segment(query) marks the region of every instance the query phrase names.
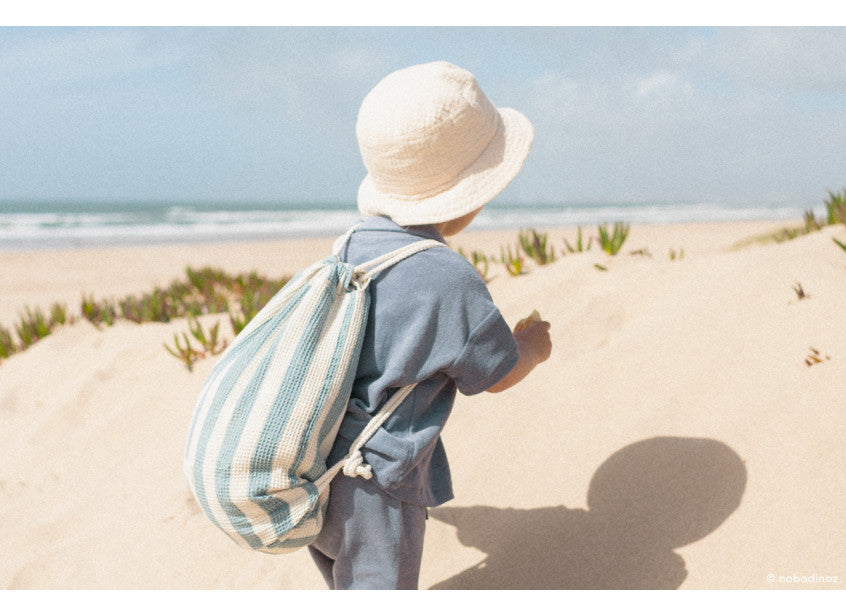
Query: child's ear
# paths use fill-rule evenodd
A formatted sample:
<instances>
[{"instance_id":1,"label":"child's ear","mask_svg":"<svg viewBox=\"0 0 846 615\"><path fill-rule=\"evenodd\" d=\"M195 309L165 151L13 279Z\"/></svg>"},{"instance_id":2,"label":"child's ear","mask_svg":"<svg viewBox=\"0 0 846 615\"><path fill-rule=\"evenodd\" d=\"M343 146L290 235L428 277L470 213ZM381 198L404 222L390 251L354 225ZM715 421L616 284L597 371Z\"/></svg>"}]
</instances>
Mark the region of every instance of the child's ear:
<instances>
[{"instance_id":1,"label":"child's ear","mask_svg":"<svg viewBox=\"0 0 846 615\"><path fill-rule=\"evenodd\" d=\"M481 207L459 218L440 223L435 225L444 237L455 235L462 231L471 223L481 210L482 207Z\"/></svg>"}]
</instances>

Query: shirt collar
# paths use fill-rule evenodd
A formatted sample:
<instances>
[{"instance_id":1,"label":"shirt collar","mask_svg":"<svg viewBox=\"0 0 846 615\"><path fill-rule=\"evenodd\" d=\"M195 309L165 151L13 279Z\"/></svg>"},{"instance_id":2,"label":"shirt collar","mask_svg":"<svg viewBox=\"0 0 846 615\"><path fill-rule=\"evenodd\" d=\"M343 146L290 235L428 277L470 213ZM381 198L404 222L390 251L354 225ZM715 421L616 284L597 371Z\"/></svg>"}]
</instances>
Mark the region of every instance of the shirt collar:
<instances>
[{"instance_id":1,"label":"shirt collar","mask_svg":"<svg viewBox=\"0 0 846 615\"><path fill-rule=\"evenodd\" d=\"M397 232L415 235L425 239L434 239L442 243L446 243L445 239L438 229L433 225L419 225L403 227L397 224L392 220L384 216L374 216L364 219L357 230L360 231L378 231Z\"/></svg>"}]
</instances>

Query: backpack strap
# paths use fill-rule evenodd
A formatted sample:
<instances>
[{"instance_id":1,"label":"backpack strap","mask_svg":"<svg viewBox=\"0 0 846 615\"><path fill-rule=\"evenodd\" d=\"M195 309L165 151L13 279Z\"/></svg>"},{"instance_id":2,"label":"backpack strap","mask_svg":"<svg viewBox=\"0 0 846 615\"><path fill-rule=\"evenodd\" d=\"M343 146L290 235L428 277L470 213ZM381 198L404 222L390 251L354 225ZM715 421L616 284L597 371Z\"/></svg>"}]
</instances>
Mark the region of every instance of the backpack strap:
<instances>
[{"instance_id":1,"label":"backpack strap","mask_svg":"<svg viewBox=\"0 0 846 615\"><path fill-rule=\"evenodd\" d=\"M360 476L369 480L372 476L372 469L370 465L364 463L361 449L367 442L402 403L415 387L416 383L399 388L384 405L371 419L352 444L346 457L337 462L323 474L314 481L320 493L324 490L338 473L342 469L344 474L351 477Z\"/></svg>"},{"instance_id":2,"label":"backpack strap","mask_svg":"<svg viewBox=\"0 0 846 615\"><path fill-rule=\"evenodd\" d=\"M348 229L344 234L340 236L334 241L332 250L332 254L339 257L341 252L346 244L353 233L364 221L359 222Z\"/></svg>"},{"instance_id":3,"label":"backpack strap","mask_svg":"<svg viewBox=\"0 0 846 615\"><path fill-rule=\"evenodd\" d=\"M435 247L446 247L445 243L432 239L418 241L400 248L361 264L354 268L354 275L360 282L365 283L382 271L393 266L402 260L418 252ZM362 225L363 221L354 225L334 241L332 254L340 258L341 253L355 230Z\"/></svg>"},{"instance_id":4,"label":"backpack strap","mask_svg":"<svg viewBox=\"0 0 846 615\"><path fill-rule=\"evenodd\" d=\"M352 477L361 476L369 480L372 476L371 467L363 462L361 449L365 444L402 403L415 387L416 382L398 389L384 405L371 419L353 443L346 458L340 461L335 465L342 467L345 475ZM444 243L430 239L415 242L364 263L356 267L354 271L357 277L365 283L382 271L396 264L409 256L428 249L438 247L446 247Z\"/></svg>"},{"instance_id":5,"label":"backpack strap","mask_svg":"<svg viewBox=\"0 0 846 615\"><path fill-rule=\"evenodd\" d=\"M372 476L371 466L364 463L361 449L365 444L402 403L415 387L415 383L400 388L371 419L352 445L346 458L338 463L342 465L344 474L351 477L360 476L369 480Z\"/></svg>"},{"instance_id":6,"label":"backpack strap","mask_svg":"<svg viewBox=\"0 0 846 615\"><path fill-rule=\"evenodd\" d=\"M443 243L433 239L419 241L405 246L381 256L361 264L354 269L355 275L360 279L367 280L375 276L382 271L393 266L402 260L418 252L437 247L446 247Z\"/></svg>"},{"instance_id":7,"label":"backpack strap","mask_svg":"<svg viewBox=\"0 0 846 615\"><path fill-rule=\"evenodd\" d=\"M397 390L376 414L370 420L351 446L347 456L328 469L315 483L321 492L342 469L344 474L351 477L360 476L367 479L372 478L372 468L364 463L361 449L365 444L402 403L417 384L413 383ZM431 239L414 242L354 267L354 276L366 285L372 277L412 255L431 248L446 247L444 243ZM333 253L338 257L354 231L359 225L357 224L336 240L333 246Z\"/></svg>"}]
</instances>

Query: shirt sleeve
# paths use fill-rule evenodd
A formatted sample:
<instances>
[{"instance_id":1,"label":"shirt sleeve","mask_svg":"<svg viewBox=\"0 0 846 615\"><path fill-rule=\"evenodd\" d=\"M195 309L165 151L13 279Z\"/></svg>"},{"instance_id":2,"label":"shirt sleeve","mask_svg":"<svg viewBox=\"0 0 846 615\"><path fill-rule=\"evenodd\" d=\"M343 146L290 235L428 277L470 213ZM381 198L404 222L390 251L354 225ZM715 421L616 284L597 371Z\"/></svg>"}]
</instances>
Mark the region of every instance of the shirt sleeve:
<instances>
[{"instance_id":1,"label":"shirt sleeve","mask_svg":"<svg viewBox=\"0 0 846 615\"><path fill-rule=\"evenodd\" d=\"M501 380L516 364L519 356L514 338L477 271L467 259L450 250L433 249L401 262L374 281L371 287L372 303L368 335L366 333L354 394L367 401L379 399L385 390L414 382L422 382L440 373L452 379L462 394L472 395L486 390Z\"/></svg>"},{"instance_id":2,"label":"shirt sleeve","mask_svg":"<svg viewBox=\"0 0 846 615\"><path fill-rule=\"evenodd\" d=\"M467 340L457 359L445 371L456 383L458 390L465 395L474 395L487 390L501 380L513 369L519 358L517 346L510 329L497 308L493 307L479 324L471 331Z\"/></svg>"}]
</instances>

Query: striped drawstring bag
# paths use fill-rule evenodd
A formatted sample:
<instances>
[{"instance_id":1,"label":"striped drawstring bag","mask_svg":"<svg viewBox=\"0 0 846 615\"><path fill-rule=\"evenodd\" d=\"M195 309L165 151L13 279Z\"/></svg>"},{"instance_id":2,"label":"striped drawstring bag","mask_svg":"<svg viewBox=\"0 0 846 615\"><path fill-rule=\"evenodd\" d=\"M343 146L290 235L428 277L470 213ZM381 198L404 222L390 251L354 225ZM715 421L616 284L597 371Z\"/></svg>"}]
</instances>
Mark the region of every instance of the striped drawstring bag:
<instances>
[{"instance_id":1,"label":"striped drawstring bag","mask_svg":"<svg viewBox=\"0 0 846 615\"><path fill-rule=\"evenodd\" d=\"M418 251L445 245L435 240L419 241L356 267L341 261L339 255L354 228L336 241L332 255L306 268L289 281L247 325L220 358L204 384L194 410L184 456L184 468L190 486L200 506L212 522L242 546L269 553L285 553L311 543L320 532L332 478L342 469L347 475L370 478L370 467L363 463L360 448L410 392L414 384L399 389L376 414L352 446L347 457L328 469L325 465L349 399L361 349L369 305L369 281L375 275Z\"/></svg>"}]
</instances>

